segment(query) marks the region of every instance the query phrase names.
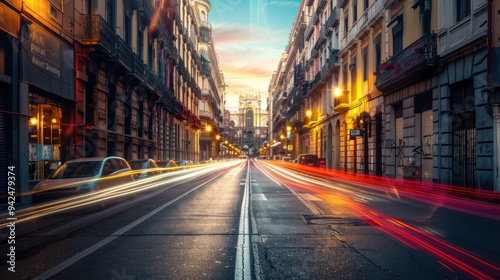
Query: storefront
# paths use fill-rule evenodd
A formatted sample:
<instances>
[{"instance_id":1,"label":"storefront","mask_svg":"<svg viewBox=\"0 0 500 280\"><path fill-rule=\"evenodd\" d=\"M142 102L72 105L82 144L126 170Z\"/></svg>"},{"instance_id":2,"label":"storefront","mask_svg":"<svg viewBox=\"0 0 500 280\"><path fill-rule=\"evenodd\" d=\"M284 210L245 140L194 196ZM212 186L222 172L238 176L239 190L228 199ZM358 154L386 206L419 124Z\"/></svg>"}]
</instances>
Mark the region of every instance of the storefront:
<instances>
[{"instance_id":1,"label":"storefront","mask_svg":"<svg viewBox=\"0 0 500 280\"><path fill-rule=\"evenodd\" d=\"M22 20L22 35L21 58L21 85L19 91L19 98L27 100L27 112L30 117L27 122L27 132L23 131L22 134L27 136L29 141L21 140L21 151L29 153L23 157L28 161L20 163L28 166L29 178L30 182L35 182L46 178L63 162L70 158L72 143L75 137L75 130L79 127L74 120L75 87L74 60L74 53L69 44L54 35L44 28L26 20Z\"/></svg>"},{"instance_id":2,"label":"storefront","mask_svg":"<svg viewBox=\"0 0 500 280\"><path fill-rule=\"evenodd\" d=\"M30 180L40 180L44 179L60 165L61 161L61 136L62 128L61 124L63 108L61 104L33 93L29 93L29 114L32 116L29 121L29 168Z\"/></svg>"}]
</instances>

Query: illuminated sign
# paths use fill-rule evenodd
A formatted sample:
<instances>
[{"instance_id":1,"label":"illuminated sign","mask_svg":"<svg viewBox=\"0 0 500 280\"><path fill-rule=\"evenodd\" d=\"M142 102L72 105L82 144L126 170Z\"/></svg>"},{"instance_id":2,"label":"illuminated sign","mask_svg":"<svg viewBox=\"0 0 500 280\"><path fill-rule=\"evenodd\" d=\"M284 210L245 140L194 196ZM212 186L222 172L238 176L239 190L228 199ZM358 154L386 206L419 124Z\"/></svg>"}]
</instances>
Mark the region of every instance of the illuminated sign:
<instances>
[{"instance_id":1,"label":"illuminated sign","mask_svg":"<svg viewBox=\"0 0 500 280\"><path fill-rule=\"evenodd\" d=\"M351 138L361 136L365 135L364 134L364 130L360 129L352 129L351 128L350 133Z\"/></svg>"}]
</instances>

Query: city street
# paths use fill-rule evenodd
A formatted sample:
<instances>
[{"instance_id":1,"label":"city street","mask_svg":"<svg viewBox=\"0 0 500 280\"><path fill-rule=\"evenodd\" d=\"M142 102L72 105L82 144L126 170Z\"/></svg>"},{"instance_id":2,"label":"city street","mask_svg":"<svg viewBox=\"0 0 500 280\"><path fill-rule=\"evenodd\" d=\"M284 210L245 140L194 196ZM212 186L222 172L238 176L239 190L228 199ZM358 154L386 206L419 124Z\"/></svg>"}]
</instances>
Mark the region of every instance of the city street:
<instances>
[{"instance_id":1,"label":"city street","mask_svg":"<svg viewBox=\"0 0 500 280\"><path fill-rule=\"evenodd\" d=\"M298 170L296 164L270 160L234 160L158 175L135 183L131 188L107 192L109 200L101 199L103 195L86 200L50 202L16 210L15 244L8 244L9 221L6 215L1 216L1 279L475 279L500 279L500 244L497 239L500 228L500 205L427 194L418 190L414 192L386 185L374 185L374 181L349 179L331 173L302 168ZM12 250L15 254L15 273L8 263Z\"/></svg>"}]
</instances>

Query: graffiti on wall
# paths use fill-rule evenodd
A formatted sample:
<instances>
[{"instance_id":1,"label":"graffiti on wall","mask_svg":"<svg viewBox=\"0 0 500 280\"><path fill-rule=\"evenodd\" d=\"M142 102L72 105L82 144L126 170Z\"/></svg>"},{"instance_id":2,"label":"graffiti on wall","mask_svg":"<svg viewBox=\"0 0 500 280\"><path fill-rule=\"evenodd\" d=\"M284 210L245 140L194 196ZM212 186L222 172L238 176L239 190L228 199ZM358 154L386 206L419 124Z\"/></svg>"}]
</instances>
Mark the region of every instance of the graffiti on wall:
<instances>
[{"instance_id":1,"label":"graffiti on wall","mask_svg":"<svg viewBox=\"0 0 500 280\"><path fill-rule=\"evenodd\" d=\"M390 139L386 140L385 147L387 149L395 151L396 168L401 168L403 177L408 178L414 178L412 179L420 178L421 174L421 167L416 165L415 157L420 154L423 155L431 156L431 151L432 139L426 138L423 146L416 147L412 151L412 155L407 155L405 147L405 141L401 138L400 138L396 141Z\"/></svg>"}]
</instances>

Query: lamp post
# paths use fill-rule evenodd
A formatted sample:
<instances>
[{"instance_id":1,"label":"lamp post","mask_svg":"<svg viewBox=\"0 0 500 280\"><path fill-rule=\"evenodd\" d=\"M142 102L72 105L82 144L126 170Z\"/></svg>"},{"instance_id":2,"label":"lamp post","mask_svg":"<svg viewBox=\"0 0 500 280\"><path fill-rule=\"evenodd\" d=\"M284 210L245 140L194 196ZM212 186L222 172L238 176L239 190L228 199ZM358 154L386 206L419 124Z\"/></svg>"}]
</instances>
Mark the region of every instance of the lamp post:
<instances>
[{"instance_id":1,"label":"lamp post","mask_svg":"<svg viewBox=\"0 0 500 280\"><path fill-rule=\"evenodd\" d=\"M286 139L286 155L288 156L289 149L288 148L288 144L291 139L291 126L287 126L286 128L287 132Z\"/></svg>"}]
</instances>

